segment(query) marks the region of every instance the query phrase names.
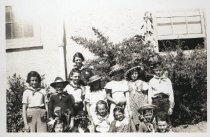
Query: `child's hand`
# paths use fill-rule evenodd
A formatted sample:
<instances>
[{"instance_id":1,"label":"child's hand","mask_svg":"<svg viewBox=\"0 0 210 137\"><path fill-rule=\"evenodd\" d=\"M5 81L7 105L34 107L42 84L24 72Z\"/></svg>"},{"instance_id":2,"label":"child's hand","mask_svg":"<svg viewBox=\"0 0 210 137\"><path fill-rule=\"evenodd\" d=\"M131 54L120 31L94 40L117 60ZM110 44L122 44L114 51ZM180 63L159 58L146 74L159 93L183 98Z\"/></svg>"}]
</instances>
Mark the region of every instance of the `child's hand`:
<instances>
[{"instance_id":1,"label":"child's hand","mask_svg":"<svg viewBox=\"0 0 210 137\"><path fill-rule=\"evenodd\" d=\"M24 127L25 132L30 132L30 128L28 124L27 123Z\"/></svg>"},{"instance_id":2,"label":"child's hand","mask_svg":"<svg viewBox=\"0 0 210 137\"><path fill-rule=\"evenodd\" d=\"M168 113L168 115L172 115L173 111L173 109L171 108L169 108Z\"/></svg>"}]
</instances>

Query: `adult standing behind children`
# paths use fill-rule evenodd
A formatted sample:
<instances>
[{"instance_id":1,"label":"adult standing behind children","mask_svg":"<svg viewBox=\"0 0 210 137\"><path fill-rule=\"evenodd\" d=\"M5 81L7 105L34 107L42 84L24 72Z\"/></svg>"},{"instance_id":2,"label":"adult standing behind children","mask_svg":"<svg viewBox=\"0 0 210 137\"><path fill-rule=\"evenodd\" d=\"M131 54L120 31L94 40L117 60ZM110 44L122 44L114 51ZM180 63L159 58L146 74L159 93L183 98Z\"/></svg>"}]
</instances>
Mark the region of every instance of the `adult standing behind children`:
<instances>
[{"instance_id":1,"label":"adult standing behind children","mask_svg":"<svg viewBox=\"0 0 210 137\"><path fill-rule=\"evenodd\" d=\"M84 86L86 86L89 78L94 75L93 74L93 73L91 69L87 67L85 67L83 63L85 60L84 55L83 57L82 53L78 52L74 54L73 58L73 62L75 63L73 67L74 68L76 68L81 71L81 84Z\"/></svg>"},{"instance_id":2,"label":"adult standing behind children","mask_svg":"<svg viewBox=\"0 0 210 137\"><path fill-rule=\"evenodd\" d=\"M29 85L25 91L24 91L22 99L22 105L23 115L24 127L26 132L47 132L47 100L46 91L43 89L41 89L41 78L39 73L35 71L32 71L28 73L27 79L26 81Z\"/></svg>"},{"instance_id":3,"label":"adult standing behind children","mask_svg":"<svg viewBox=\"0 0 210 137\"><path fill-rule=\"evenodd\" d=\"M58 77L56 77L53 83L50 84L51 88L52 87L56 90L57 94L51 95L49 103L49 114L48 114L50 122L48 123L54 123L50 121L55 121L55 118L60 116L64 116L66 119L67 123L66 127L67 127L71 126L69 124L73 122L72 118L73 118L74 111L73 108L74 100L73 96L68 94L69 93L63 92L64 87L68 84L68 81L64 81L62 78ZM55 114L57 114L56 109L59 109L59 113L62 113L57 115Z\"/></svg>"},{"instance_id":4,"label":"adult standing behind children","mask_svg":"<svg viewBox=\"0 0 210 137\"><path fill-rule=\"evenodd\" d=\"M154 69L153 68L154 74L153 78L149 81L149 85L150 87L148 93L148 102L149 104L153 104L157 106L157 112L160 113L165 113L169 115L172 115L173 111L174 104L174 94L172 86L172 83L170 79L163 75L164 73L163 68L163 64L159 62L160 63L156 63Z\"/></svg>"}]
</instances>

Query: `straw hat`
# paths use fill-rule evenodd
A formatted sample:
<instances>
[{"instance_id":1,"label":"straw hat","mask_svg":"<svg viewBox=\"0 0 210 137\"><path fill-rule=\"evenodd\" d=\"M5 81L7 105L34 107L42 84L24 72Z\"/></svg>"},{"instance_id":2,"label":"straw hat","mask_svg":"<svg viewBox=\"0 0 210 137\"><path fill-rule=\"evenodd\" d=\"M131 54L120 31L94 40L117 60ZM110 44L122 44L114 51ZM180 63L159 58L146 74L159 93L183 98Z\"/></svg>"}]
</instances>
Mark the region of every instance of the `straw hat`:
<instances>
[{"instance_id":1,"label":"straw hat","mask_svg":"<svg viewBox=\"0 0 210 137\"><path fill-rule=\"evenodd\" d=\"M157 108L156 105L145 104L139 108L138 111L140 113L144 110L153 109L153 110Z\"/></svg>"},{"instance_id":2,"label":"straw hat","mask_svg":"<svg viewBox=\"0 0 210 137\"><path fill-rule=\"evenodd\" d=\"M124 75L124 76L127 80L129 76L128 76L131 71L135 70L139 71L143 71L143 66L138 65L134 64L129 64L128 68Z\"/></svg>"},{"instance_id":3,"label":"straw hat","mask_svg":"<svg viewBox=\"0 0 210 137\"><path fill-rule=\"evenodd\" d=\"M108 75L112 75L113 73L124 69L124 66L122 66L118 64L115 65L110 68L110 71Z\"/></svg>"},{"instance_id":4,"label":"straw hat","mask_svg":"<svg viewBox=\"0 0 210 137\"><path fill-rule=\"evenodd\" d=\"M90 77L88 83L88 84L92 83L101 79L102 78L98 75L93 75L95 76Z\"/></svg>"},{"instance_id":5,"label":"straw hat","mask_svg":"<svg viewBox=\"0 0 210 137\"><path fill-rule=\"evenodd\" d=\"M64 81L61 77L56 77L53 83L50 84L50 86L54 88L59 84L60 84L64 87L68 84L70 83L68 81Z\"/></svg>"}]
</instances>

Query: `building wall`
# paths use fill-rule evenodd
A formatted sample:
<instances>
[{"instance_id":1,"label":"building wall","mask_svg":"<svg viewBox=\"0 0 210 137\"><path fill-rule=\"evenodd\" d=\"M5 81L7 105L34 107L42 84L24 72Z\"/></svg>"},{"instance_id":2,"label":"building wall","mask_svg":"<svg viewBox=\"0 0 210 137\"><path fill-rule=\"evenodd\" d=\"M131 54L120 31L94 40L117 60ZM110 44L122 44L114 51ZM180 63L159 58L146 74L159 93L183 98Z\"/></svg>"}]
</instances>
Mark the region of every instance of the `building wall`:
<instances>
[{"instance_id":1,"label":"building wall","mask_svg":"<svg viewBox=\"0 0 210 137\"><path fill-rule=\"evenodd\" d=\"M109 0L87 0L89 1L81 0L61 0L63 1L55 0L46 1L36 0L30 0L30 2L22 0L7 0L9 4L16 5L19 9L19 14L28 18L31 17L41 26L41 44L43 45L43 49L38 50L22 51L6 53L6 67L7 77L15 73L19 74L23 77L26 78L27 73L32 70L37 70L41 74L45 74L46 82L48 84L53 81L56 76L60 76L64 78L64 72L63 53L61 45L62 45L63 31L63 22L65 22L67 41L67 68L69 73L73 65L72 59L75 52L79 52L83 53L86 60L96 58L95 56L82 46L77 44L69 38L72 36L78 36L85 37L89 39L96 39L91 28L94 27L98 29L107 36L108 36L111 42L117 43L126 38L142 33L140 29L145 11L150 11L152 12L157 10L174 9L208 8L203 2L186 0L187 1L172 1L174 2L160 0L156 1L152 0L135 0L131 1L127 0L117 0L113 1Z\"/></svg>"}]
</instances>

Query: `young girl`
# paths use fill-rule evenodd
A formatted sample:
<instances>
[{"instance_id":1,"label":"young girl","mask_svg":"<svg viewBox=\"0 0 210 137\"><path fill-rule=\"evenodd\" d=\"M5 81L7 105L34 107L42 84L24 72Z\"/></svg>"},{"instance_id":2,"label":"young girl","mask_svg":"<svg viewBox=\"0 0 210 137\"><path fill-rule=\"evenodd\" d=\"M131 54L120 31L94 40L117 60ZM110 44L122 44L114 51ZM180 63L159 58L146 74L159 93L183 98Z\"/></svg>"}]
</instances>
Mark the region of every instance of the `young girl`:
<instances>
[{"instance_id":1,"label":"young girl","mask_svg":"<svg viewBox=\"0 0 210 137\"><path fill-rule=\"evenodd\" d=\"M87 111L81 111L75 116L74 121L74 126L71 131L72 132L82 133L89 132L93 132L94 130L94 128L91 120L89 119Z\"/></svg>"},{"instance_id":2,"label":"young girl","mask_svg":"<svg viewBox=\"0 0 210 137\"><path fill-rule=\"evenodd\" d=\"M123 108L120 106L116 106L113 111L115 120L112 122L110 127L109 132L130 132L130 128L129 119L125 117L124 112L124 108Z\"/></svg>"},{"instance_id":3,"label":"young girl","mask_svg":"<svg viewBox=\"0 0 210 137\"><path fill-rule=\"evenodd\" d=\"M68 85L64 88L64 92L68 92L67 93L72 95L74 98L74 115L77 115L77 113L84 110L84 103L85 91L86 88L85 87L81 85L80 81L81 79L80 80L81 76L81 72L78 69L74 68L70 73L69 78L70 80Z\"/></svg>"},{"instance_id":4,"label":"young girl","mask_svg":"<svg viewBox=\"0 0 210 137\"><path fill-rule=\"evenodd\" d=\"M125 77L127 81L128 79L129 93L129 99L130 104L128 106L129 116L130 114L131 120L132 130L135 131L136 131L136 127L140 124L138 111L137 111L141 106L147 102L147 96L146 91L147 91L149 86L148 85L147 83L139 79L140 77L140 71L142 71L142 67L141 66L137 66L133 64L131 64L128 68L128 69L125 74ZM132 125L133 124L135 125Z\"/></svg>"},{"instance_id":5,"label":"young girl","mask_svg":"<svg viewBox=\"0 0 210 137\"><path fill-rule=\"evenodd\" d=\"M125 110L125 114L127 118L128 116L127 105L125 104L129 104L129 94L128 90L129 90L127 81L123 79L124 69L123 71L124 67L122 66L117 64L117 65L112 66L109 74L112 78L112 81L108 82L104 88L105 88L107 95L107 99L110 103L111 104L110 109L110 116L113 117L112 119L114 120L113 113L113 111L116 105L123 107Z\"/></svg>"},{"instance_id":6,"label":"young girl","mask_svg":"<svg viewBox=\"0 0 210 137\"><path fill-rule=\"evenodd\" d=\"M46 92L45 90L40 88L41 80L41 78L38 72L34 71L30 71L32 72L29 72L27 77L27 81L26 81L29 85L25 91L24 91L22 99L22 105L23 115L24 127L27 132L47 132L47 114L46 116L47 110L47 105L46 101L47 99Z\"/></svg>"},{"instance_id":7,"label":"young girl","mask_svg":"<svg viewBox=\"0 0 210 137\"><path fill-rule=\"evenodd\" d=\"M65 117L57 117L55 121L53 126L53 130L51 131L56 132L68 132L67 129L66 124L67 126L67 122Z\"/></svg>"},{"instance_id":8,"label":"young girl","mask_svg":"<svg viewBox=\"0 0 210 137\"><path fill-rule=\"evenodd\" d=\"M102 89L100 85L101 85L101 77L97 75L92 76L89 80L88 85L90 86L90 90L86 90L85 99L86 104L86 108L88 112L89 116L95 116L96 114L96 103L100 100L106 100L106 93L104 89Z\"/></svg>"},{"instance_id":9,"label":"young girl","mask_svg":"<svg viewBox=\"0 0 210 137\"><path fill-rule=\"evenodd\" d=\"M107 102L106 102L103 100L99 100L96 104L96 114L93 118L93 122L95 127L95 131L98 132L102 133L107 132L109 131L110 125L112 121L110 118L110 116L108 112L108 107Z\"/></svg>"}]
</instances>

